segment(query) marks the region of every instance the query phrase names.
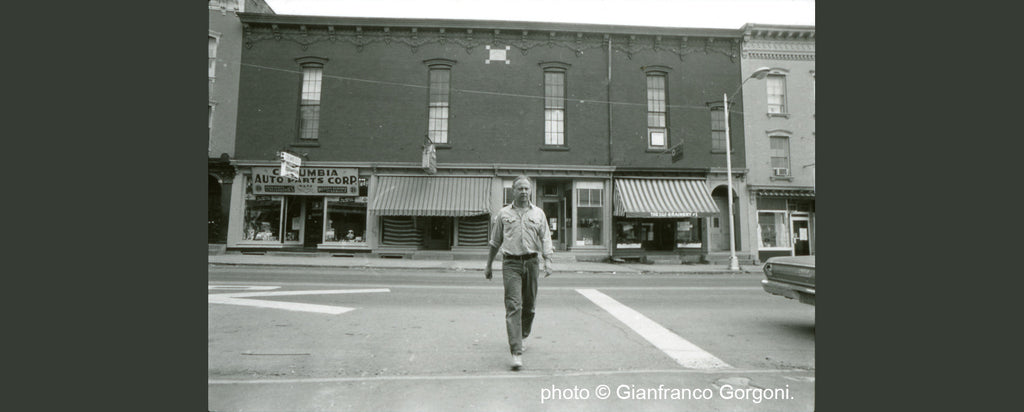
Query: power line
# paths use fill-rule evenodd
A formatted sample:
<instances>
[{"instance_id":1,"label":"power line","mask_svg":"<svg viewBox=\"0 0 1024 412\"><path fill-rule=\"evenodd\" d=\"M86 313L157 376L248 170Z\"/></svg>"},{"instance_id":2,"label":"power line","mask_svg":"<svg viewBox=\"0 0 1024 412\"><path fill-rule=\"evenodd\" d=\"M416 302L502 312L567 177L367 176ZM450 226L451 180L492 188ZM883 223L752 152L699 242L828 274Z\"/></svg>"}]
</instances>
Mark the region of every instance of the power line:
<instances>
[{"instance_id":1,"label":"power line","mask_svg":"<svg viewBox=\"0 0 1024 412\"><path fill-rule=\"evenodd\" d=\"M365 83L376 84L423 89L429 89L429 86L425 86L420 84L413 84L365 79L333 75L323 74L323 78L331 78L348 81ZM456 92L496 96L524 98L542 100L546 98L545 96L498 92L453 88L451 90ZM568 101L573 100L578 100L582 103L589 103L631 106L642 106L646 107L648 103L623 102L603 100L585 99L574 99L564 98ZM301 71L290 69L285 69L246 63L241 63L242 66L246 66L258 68L278 71L302 75ZM670 105L664 106L670 108L699 110L706 111L710 108L706 106L684 105ZM743 111L729 110L732 113L743 114Z\"/></svg>"}]
</instances>

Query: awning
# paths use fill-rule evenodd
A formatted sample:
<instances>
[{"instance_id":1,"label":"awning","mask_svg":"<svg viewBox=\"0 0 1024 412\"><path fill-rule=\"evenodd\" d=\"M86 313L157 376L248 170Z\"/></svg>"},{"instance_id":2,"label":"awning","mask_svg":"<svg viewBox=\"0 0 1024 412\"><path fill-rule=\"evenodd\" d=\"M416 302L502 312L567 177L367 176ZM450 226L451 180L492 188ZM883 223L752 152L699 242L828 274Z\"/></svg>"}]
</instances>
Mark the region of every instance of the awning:
<instances>
[{"instance_id":1,"label":"awning","mask_svg":"<svg viewBox=\"0 0 1024 412\"><path fill-rule=\"evenodd\" d=\"M381 216L472 216L490 213L490 178L451 177L435 176L379 176L371 194L373 198L367 210Z\"/></svg>"},{"instance_id":2,"label":"awning","mask_svg":"<svg viewBox=\"0 0 1024 412\"><path fill-rule=\"evenodd\" d=\"M615 179L614 216L666 218L704 217L717 216L720 212L707 187L703 180L683 179L654 179L621 178Z\"/></svg>"},{"instance_id":3,"label":"awning","mask_svg":"<svg viewBox=\"0 0 1024 412\"><path fill-rule=\"evenodd\" d=\"M762 197L777 197L800 198L815 198L815 189L757 189L756 192L757 196Z\"/></svg>"}]
</instances>

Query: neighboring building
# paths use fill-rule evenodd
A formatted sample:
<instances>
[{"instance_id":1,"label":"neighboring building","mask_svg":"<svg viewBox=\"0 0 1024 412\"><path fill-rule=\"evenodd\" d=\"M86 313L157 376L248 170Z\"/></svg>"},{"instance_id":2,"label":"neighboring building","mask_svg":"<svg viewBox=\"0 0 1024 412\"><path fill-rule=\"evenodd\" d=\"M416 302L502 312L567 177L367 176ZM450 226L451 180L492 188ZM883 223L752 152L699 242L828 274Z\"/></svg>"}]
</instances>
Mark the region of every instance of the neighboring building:
<instances>
[{"instance_id":1,"label":"neighboring building","mask_svg":"<svg viewBox=\"0 0 1024 412\"><path fill-rule=\"evenodd\" d=\"M741 31L498 21L357 18L240 13L244 30L234 165L239 183L232 188L227 246L232 249L314 250L339 254L366 252L384 256L486 256L491 213L510 201L512 179L523 173L534 179L534 203L546 211L558 254L579 259L636 258L672 261L728 261L725 150L716 143L724 138L721 96L739 87ZM732 116L734 187L737 247L743 262L753 260L746 232L749 200L746 195L743 115ZM302 161L300 179L281 178L278 152L298 153Z\"/></svg>"},{"instance_id":2,"label":"neighboring building","mask_svg":"<svg viewBox=\"0 0 1024 412\"><path fill-rule=\"evenodd\" d=\"M743 76L748 76L760 67L772 68L765 80L750 80L744 86L744 102L748 174L747 185L749 203L747 221L756 223L749 232L748 244L754 245L759 261L782 255L806 255L815 253L815 27L747 24L742 29L744 34L742 65Z\"/></svg>"},{"instance_id":3,"label":"neighboring building","mask_svg":"<svg viewBox=\"0 0 1024 412\"><path fill-rule=\"evenodd\" d=\"M238 81L242 44L242 26L236 14L243 11L274 14L271 8L262 0L209 0L209 32L208 69L209 73L208 140L208 235L209 243L225 243L227 218L230 205L230 195L235 169L229 162L234 156L235 133L237 114Z\"/></svg>"}]
</instances>

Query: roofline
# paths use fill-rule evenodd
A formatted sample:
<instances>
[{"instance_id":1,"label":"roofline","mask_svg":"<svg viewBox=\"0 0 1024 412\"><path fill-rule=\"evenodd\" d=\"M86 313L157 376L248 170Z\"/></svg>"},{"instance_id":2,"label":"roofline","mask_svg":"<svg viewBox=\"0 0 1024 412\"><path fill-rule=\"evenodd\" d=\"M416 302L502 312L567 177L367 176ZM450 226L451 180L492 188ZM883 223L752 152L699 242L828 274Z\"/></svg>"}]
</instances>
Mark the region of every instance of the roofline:
<instances>
[{"instance_id":1,"label":"roofline","mask_svg":"<svg viewBox=\"0 0 1024 412\"><path fill-rule=\"evenodd\" d=\"M690 28L589 24L553 22L536 22L493 20L428 19L357 17L293 15L249 13L238 13L240 21L245 24L317 25L328 26L391 27L465 29L582 32L588 32L625 35L650 35L742 38L743 29Z\"/></svg>"}]
</instances>

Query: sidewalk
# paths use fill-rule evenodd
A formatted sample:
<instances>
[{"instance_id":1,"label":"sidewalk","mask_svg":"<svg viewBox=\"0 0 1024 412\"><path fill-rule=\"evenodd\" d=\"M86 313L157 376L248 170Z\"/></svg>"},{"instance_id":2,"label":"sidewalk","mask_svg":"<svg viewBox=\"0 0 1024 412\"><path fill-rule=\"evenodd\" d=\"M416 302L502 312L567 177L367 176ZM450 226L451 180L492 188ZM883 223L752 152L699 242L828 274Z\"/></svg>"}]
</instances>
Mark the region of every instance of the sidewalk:
<instances>
[{"instance_id":1,"label":"sidewalk","mask_svg":"<svg viewBox=\"0 0 1024 412\"><path fill-rule=\"evenodd\" d=\"M486 265L486 260L438 260L396 259L361 257L328 257L265 255L248 255L229 252L225 254L212 254L208 256L208 263L212 265L245 266L331 267L338 268L415 269L457 271L483 271ZM727 265L695 264L660 264L577 262L555 262L552 266L555 273L594 273L627 274L761 274L761 266L749 265L740 265L740 271L730 271ZM502 260L496 258L492 267L495 272L500 273Z\"/></svg>"}]
</instances>

